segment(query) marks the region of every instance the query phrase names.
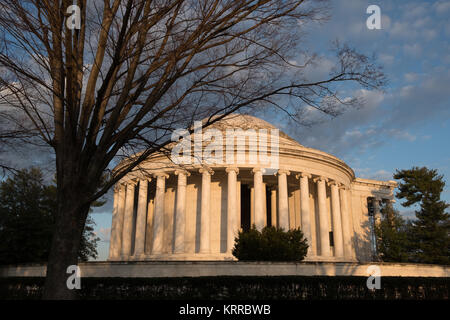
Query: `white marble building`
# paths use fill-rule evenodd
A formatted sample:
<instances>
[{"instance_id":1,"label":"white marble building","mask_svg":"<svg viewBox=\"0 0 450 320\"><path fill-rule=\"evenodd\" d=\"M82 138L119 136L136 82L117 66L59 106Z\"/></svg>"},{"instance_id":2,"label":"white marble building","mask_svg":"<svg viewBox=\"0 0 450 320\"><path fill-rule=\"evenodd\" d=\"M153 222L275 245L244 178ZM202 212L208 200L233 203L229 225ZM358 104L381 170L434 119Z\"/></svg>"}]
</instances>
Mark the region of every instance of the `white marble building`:
<instances>
[{"instance_id":1,"label":"white marble building","mask_svg":"<svg viewBox=\"0 0 450 320\"><path fill-rule=\"evenodd\" d=\"M223 142L223 154L212 153L217 161L175 165L166 155L155 155L119 182L114 189L114 206L109 257L109 261L182 260L234 260L231 252L238 229L247 229L254 224L259 230L267 225L275 225L286 229L300 227L309 243L307 261L370 261L376 249L373 242L373 224L379 217L380 201L389 202L393 200L394 181L380 181L357 178L351 168L340 159L321 151L305 147L263 120L251 116L233 115L212 125L215 142ZM267 143L267 154L276 157L276 162L261 161L260 150L265 151L262 143ZM242 129L232 140L228 139L229 130ZM209 150L205 141L201 150ZM233 159L227 158L232 147ZM251 157L258 153L257 162ZM255 130L256 135L248 135ZM256 145L258 150L251 150Z\"/></svg>"}]
</instances>

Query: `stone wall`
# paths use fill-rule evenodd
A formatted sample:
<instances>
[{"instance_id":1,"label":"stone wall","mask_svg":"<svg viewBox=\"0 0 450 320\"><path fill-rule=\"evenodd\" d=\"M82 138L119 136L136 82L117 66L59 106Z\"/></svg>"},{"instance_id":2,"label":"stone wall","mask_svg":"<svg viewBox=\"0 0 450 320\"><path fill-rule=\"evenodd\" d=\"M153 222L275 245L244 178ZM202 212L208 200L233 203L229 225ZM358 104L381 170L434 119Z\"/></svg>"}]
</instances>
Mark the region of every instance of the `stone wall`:
<instances>
[{"instance_id":1,"label":"stone wall","mask_svg":"<svg viewBox=\"0 0 450 320\"><path fill-rule=\"evenodd\" d=\"M381 263L363 264L359 263L311 262L294 263L290 262L249 262L227 261L149 261L145 262L94 262L80 263L81 277L115 277L138 278L185 277L226 276L360 276L365 277L369 276L367 269L370 265L376 265L380 267L382 277L437 277L450 278L450 266L397 263ZM19 266L0 266L0 277L44 277L46 272L46 267L42 265L23 265Z\"/></svg>"}]
</instances>

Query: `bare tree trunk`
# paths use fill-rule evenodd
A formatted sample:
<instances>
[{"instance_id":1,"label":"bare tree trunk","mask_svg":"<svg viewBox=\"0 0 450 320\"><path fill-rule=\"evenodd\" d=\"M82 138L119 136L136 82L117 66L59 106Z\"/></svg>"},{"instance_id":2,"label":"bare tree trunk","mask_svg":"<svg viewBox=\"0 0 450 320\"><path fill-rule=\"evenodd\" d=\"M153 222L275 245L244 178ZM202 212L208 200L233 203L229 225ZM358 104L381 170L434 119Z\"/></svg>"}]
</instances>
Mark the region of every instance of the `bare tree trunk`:
<instances>
[{"instance_id":1,"label":"bare tree trunk","mask_svg":"<svg viewBox=\"0 0 450 320\"><path fill-rule=\"evenodd\" d=\"M55 299L68 300L77 299L77 289L70 290L67 286L67 279L71 274L67 274L67 268L71 265L77 265L80 242L89 210L89 206L80 206L82 196L79 190L83 190L81 186L78 188L71 188L61 196L64 198L58 203L63 203L58 209L58 213L52 243L50 254L47 266L47 275L42 299L51 300Z\"/></svg>"}]
</instances>

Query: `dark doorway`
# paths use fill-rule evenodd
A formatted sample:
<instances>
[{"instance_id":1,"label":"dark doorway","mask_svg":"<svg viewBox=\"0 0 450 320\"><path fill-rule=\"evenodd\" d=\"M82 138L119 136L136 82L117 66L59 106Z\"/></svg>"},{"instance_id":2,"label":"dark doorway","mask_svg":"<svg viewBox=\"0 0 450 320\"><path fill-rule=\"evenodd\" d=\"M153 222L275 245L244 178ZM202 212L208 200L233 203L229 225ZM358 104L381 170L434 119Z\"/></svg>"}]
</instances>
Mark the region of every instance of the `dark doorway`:
<instances>
[{"instance_id":1,"label":"dark doorway","mask_svg":"<svg viewBox=\"0 0 450 320\"><path fill-rule=\"evenodd\" d=\"M266 187L266 216L267 226L272 226L272 217L271 210L272 210L271 188L267 186Z\"/></svg>"},{"instance_id":2,"label":"dark doorway","mask_svg":"<svg viewBox=\"0 0 450 320\"><path fill-rule=\"evenodd\" d=\"M245 231L249 231L250 229L250 198L251 198L249 186L245 184L241 184L241 228Z\"/></svg>"}]
</instances>

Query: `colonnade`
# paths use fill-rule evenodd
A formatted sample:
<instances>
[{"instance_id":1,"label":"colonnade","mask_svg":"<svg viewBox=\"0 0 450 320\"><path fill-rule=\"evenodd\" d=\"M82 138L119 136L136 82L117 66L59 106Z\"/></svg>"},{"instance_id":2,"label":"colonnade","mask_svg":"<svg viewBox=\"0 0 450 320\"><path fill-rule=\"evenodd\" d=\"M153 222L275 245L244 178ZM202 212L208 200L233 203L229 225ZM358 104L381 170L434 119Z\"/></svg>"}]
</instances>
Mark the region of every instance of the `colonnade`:
<instances>
[{"instance_id":1,"label":"colonnade","mask_svg":"<svg viewBox=\"0 0 450 320\"><path fill-rule=\"evenodd\" d=\"M166 180L171 173L177 176L175 212L173 227L174 231L172 254L185 254L186 199L187 178L191 173L184 170L176 170L171 172L156 173L139 181L136 215L134 219L135 191L138 181L131 181L117 185L114 194L114 211L112 225L109 260L145 259L147 250L151 258L162 254L164 238L163 238ZM348 187L334 180L304 172L295 172L294 176L300 190L300 212L301 228L310 245L308 253L309 257L320 257L341 260L350 260L354 257L352 242L353 229L351 225L348 201ZM240 201L237 190L239 171L238 167L229 167L225 169L227 177L227 197L226 202L227 222L227 253L231 253L235 237L240 227L239 210ZM198 171L201 175L200 232L198 254L211 254L210 237L211 176L215 173L210 169L202 168ZM286 230L290 228L289 211L288 177L292 173L287 170L278 170L276 174L278 183L275 196L271 193L271 200L277 199L277 213L272 212L272 217L277 219L277 225ZM264 169L256 168L251 171L253 175L253 191L254 224L259 231L266 225L266 211L265 186L263 182ZM150 248L145 249L146 241L147 196L149 183L152 179L156 179L156 189L154 198L153 217ZM318 208L318 222L317 238L313 235L312 224L315 218L310 209L310 180L315 183L317 197L316 201ZM329 218L326 187L328 183L330 188L331 222ZM331 250L330 237L332 231L333 250ZM310 246L316 240L317 246ZM134 251L131 247L134 240Z\"/></svg>"}]
</instances>

